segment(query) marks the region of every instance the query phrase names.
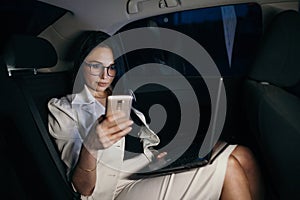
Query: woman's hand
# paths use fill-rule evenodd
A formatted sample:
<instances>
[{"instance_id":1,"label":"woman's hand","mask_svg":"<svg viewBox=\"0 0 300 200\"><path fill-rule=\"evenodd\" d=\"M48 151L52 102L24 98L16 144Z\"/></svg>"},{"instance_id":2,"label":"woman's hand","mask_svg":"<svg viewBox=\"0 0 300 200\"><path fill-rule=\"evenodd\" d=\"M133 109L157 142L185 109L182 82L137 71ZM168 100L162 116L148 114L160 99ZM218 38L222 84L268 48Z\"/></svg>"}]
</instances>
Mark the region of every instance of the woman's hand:
<instances>
[{"instance_id":1,"label":"woman's hand","mask_svg":"<svg viewBox=\"0 0 300 200\"><path fill-rule=\"evenodd\" d=\"M167 162L166 160L167 152L161 152L161 153L156 150L151 150L153 154L155 157L155 158L149 165L149 169L152 170L156 170L161 168L165 166Z\"/></svg>"},{"instance_id":2,"label":"woman's hand","mask_svg":"<svg viewBox=\"0 0 300 200\"><path fill-rule=\"evenodd\" d=\"M118 141L123 137L129 133L132 129L131 125L133 124L133 121L131 120L124 119L125 115L123 112L116 112L113 114L105 116L101 116L98 120L98 124L94 125L94 130L87 136L84 142L85 146L90 150L95 150L104 149L108 148Z\"/></svg>"},{"instance_id":3,"label":"woman's hand","mask_svg":"<svg viewBox=\"0 0 300 200\"><path fill-rule=\"evenodd\" d=\"M161 152L163 153L159 153L156 157L158 160L163 159L164 159L167 154L167 152Z\"/></svg>"}]
</instances>

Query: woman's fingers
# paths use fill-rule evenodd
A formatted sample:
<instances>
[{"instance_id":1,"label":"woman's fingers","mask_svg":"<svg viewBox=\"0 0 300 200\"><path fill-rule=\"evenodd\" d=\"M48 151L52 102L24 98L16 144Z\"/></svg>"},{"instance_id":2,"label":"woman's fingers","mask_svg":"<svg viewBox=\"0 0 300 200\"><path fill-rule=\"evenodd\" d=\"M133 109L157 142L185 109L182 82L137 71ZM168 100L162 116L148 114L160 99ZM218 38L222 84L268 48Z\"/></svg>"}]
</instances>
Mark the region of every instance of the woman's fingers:
<instances>
[{"instance_id":1,"label":"woman's fingers","mask_svg":"<svg viewBox=\"0 0 300 200\"><path fill-rule=\"evenodd\" d=\"M128 127L130 127L133 123L133 121L131 120L127 120L119 123L106 123L103 121L100 126L97 127L98 131L98 132L102 132L105 135L109 135L117 133L127 128Z\"/></svg>"},{"instance_id":2,"label":"woman's fingers","mask_svg":"<svg viewBox=\"0 0 300 200\"><path fill-rule=\"evenodd\" d=\"M116 133L112 134L103 135L99 137L99 141L101 145L103 148L107 148L113 145L113 144L117 142L123 137L129 133L132 129L131 127L127 127L127 128L123 130Z\"/></svg>"},{"instance_id":3,"label":"woman's fingers","mask_svg":"<svg viewBox=\"0 0 300 200\"><path fill-rule=\"evenodd\" d=\"M103 120L101 124L103 129L107 129L107 134L111 134L121 131L119 130L123 130L128 127L132 125L133 123L133 121L125 118L125 113L120 111L116 112L113 113L113 114L106 116L104 120Z\"/></svg>"},{"instance_id":4,"label":"woman's fingers","mask_svg":"<svg viewBox=\"0 0 300 200\"><path fill-rule=\"evenodd\" d=\"M157 156L157 159L160 159L166 156L167 154L167 152L161 152L163 153L159 153Z\"/></svg>"},{"instance_id":5,"label":"woman's fingers","mask_svg":"<svg viewBox=\"0 0 300 200\"><path fill-rule=\"evenodd\" d=\"M127 128L121 131L120 131L117 133L112 134L107 136L109 140L113 142L114 143L118 141L123 137L127 135L132 129L132 127L127 127Z\"/></svg>"},{"instance_id":6,"label":"woman's fingers","mask_svg":"<svg viewBox=\"0 0 300 200\"><path fill-rule=\"evenodd\" d=\"M117 111L115 112L114 113L107 116L106 115L105 121L107 124L107 125L111 127L112 126L116 126L114 125L119 124L123 122L129 120L124 117L126 116L124 112L120 111Z\"/></svg>"},{"instance_id":7,"label":"woman's fingers","mask_svg":"<svg viewBox=\"0 0 300 200\"><path fill-rule=\"evenodd\" d=\"M132 120L124 119L125 114L121 112L117 112L112 115L105 116L105 117L106 118L100 117L98 121L99 123L96 128L96 133L98 136L98 140L100 144L103 148L107 148L114 144L131 131L131 126L134 122Z\"/></svg>"},{"instance_id":8,"label":"woman's fingers","mask_svg":"<svg viewBox=\"0 0 300 200\"><path fill-rule=\"evenodd\" d=\"M129 127L133 124L133 121L129 120L121 123L119 123L109 128L107 131L108 134L114 134L119 132Z\"/></svg>"}]
</instances>

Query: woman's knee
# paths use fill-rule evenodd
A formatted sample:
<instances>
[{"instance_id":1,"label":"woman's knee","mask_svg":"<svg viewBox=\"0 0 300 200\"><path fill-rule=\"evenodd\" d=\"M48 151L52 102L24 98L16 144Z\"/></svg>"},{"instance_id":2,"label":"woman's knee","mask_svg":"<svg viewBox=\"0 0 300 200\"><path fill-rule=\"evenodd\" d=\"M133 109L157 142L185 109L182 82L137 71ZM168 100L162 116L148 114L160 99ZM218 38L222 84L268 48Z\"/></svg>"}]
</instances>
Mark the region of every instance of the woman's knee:
<instances>
[{"instance_id":1,"label":"woman's knee","mask_svg":"<svg viewBox=\"0 0 300 200\"><path fill-rule=\"evenodd\" d=\"M231 156L235 157L235 158L243 168L252 167L255 165L256 165L256 160L252 152L248 147L242 146L237 146L235 150L232 152Z\"/></svg>"},{"instance_id":2,"label":"woman's knee","mask_svg":"<svg viewBox=\"0 0 300 200\"><path fill-rule=\"evenodd\" d=\"M227 166L227 173L230 173L228 174L232 173L234 174L241 169L241 166L239 162L235 156L231 154L229 157L227 163L228 161Z\"/></svg>"},{"instance_id":3,"label":"woman's knee","mask_svg":"<svg viewBox=\"0 0 300 200\"><path fill-rule=\"evenodd\" d=\"M239 162L234 155L230 155L228 159L227 168L223 187L221 195L221 199L247 199L247 200L251 199L251 195L248 181L246 176Z\"/></svg>"},{"instance_id":4,"label":"woman's knee","mask_svg":"<svg viewBox=\"0 0 300 200\"><path fill-rule=\"evenodd\" d=\"M235 179L236 175L239 179L242 172L243 174L243 170L241 165L237 159L236 157L231 154L228 159L227 163L226 176L227 177L231 179Z\"/></svg>"},{"instance_id":5,"label":"woman's knee","mask_svg":"<svg viewBox=\"0 0 300 200\"><path fill-rule=\"evenodd\" d=\"M261 176L260 169L252 152L250 149L244 146L237 146L230 156L228 162L228 166L227 170L228 174L228 179L232 181L237 181L240 185L245 184L245 185L249 190L253 199L263 199L264 193L264 188L263 181ZM234 179L231 177L229 176L232 176L236 178ZM239 177L236 176L241 176Z\"/></svg>"}]
</instances>

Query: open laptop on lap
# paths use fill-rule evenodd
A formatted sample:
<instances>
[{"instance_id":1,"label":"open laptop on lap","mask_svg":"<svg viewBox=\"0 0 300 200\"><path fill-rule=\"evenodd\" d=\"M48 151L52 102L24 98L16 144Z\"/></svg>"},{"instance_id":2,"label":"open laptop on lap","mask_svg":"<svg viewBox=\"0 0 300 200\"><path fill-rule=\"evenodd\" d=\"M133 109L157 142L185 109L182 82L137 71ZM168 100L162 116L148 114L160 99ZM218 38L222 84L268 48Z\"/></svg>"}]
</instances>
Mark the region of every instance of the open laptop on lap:
<instances>
[{"instance_id":1,"label":"open laptop on lap","mask_svg":"<svg viewBox=\"0 0 300 200\"><path fill-rule=\"evenodd\" d=\"M223 142L217 144L213 150L210 151L206 156L202 157L196 156L196 157L188 154L184 154L179 158L173 161L172 158L168 158L168 154L162 161L150 163L149 165L142 169L140 173L133 174L130 178L132 179L147 178L165 175L188 170L195 168L202 167L212 163L230 144ZM212 132L209 136L209 141L213 144L214 137L214 133L216 129L216 122L218 117L220 98L221 92L222 90L223 78L220 78L218 87L216 103L216 107L213 120L212 128ZM203 143L203 139L199 139L199 143ZM198 153L200 150L198 148Z\"/></svg>"}]
</instances>

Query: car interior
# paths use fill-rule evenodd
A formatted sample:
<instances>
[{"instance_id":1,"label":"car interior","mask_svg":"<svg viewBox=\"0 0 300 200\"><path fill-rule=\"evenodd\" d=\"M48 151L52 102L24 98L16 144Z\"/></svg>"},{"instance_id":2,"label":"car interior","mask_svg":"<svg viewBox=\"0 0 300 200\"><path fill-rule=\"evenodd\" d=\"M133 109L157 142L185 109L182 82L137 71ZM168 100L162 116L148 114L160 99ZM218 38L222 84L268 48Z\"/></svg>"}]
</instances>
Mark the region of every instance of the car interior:
<instances>
[{"instance_id":1,"label":"car interior","mask_svg":"<svg viewBox=\"0 0 300 200\"><path fill-rule=\"evenodd\" d=\"M151 125L163 122L157 133L162 142L155 148L160 149L168 145L176 135L182 119L181 103L177 98L177 94L187 95L186 87L177 81L184 78L197 97L200 119L197 123L198 131L184 154L196 156L204 138L209 132L215 109L208 82L219 80L217 76L208 76L201 73L197 69L206 67L201 55L191 47L187 53L177 54L182 49L186 50L183 38L170 39L165 37L163 30L171 30L186 36L202 48L222 78L224 84L226 100L221 111L224 122L218 121L221 125L219 138L233 144L241 144L250 148L257 159L262 172L266 188L265 199L297 199L300 195L298 184L300 180L300 162L298 158L300 139L300 29L299 0L231 0L135 0L113 1L95 0L89 1L79 0L69 1L47 0L12 0L0 2L2 28L0 40L0 86L2 93L0 115L2 129L0 137L0 158L1 196L5 199L80 199L80 194L75 191L66 175L66 171L55 144L48 131L48 112L47 103L51 98L64 96L73 92L73 62L78 52L79 43L88 30L99 30L119 38L122 44L131 43L141 44L141 48L126 52L119 57L125 74L149 63L161 66L169 66L170 70L159 68L142 68L139 77L134 77L134 81L142 83L149 79L147 84L141 85L134 90L135 100L132 105L145 114L147 122ZM140 35L132 41L122 41L122 36L129 32L147 28L156 44L146 44L145 36ZM137 148L139 140L134 135L126 137L126 151L139 152ZM166 113L164 119L154 118L150 110L157 105ZM200 66L195 66L191 59L181 56L191 54L199 58ZM165 80L166 86L156 82L155 80ZM164 46L171 46L176 50L170 51ZM124 84L124 88L131 89L129 84ZM191 100L186 98L184 103L189 104ZM157 77L148 75L154 73ZM171 90L166 85L172 85Z\"/></svg>"}]
</instances>

